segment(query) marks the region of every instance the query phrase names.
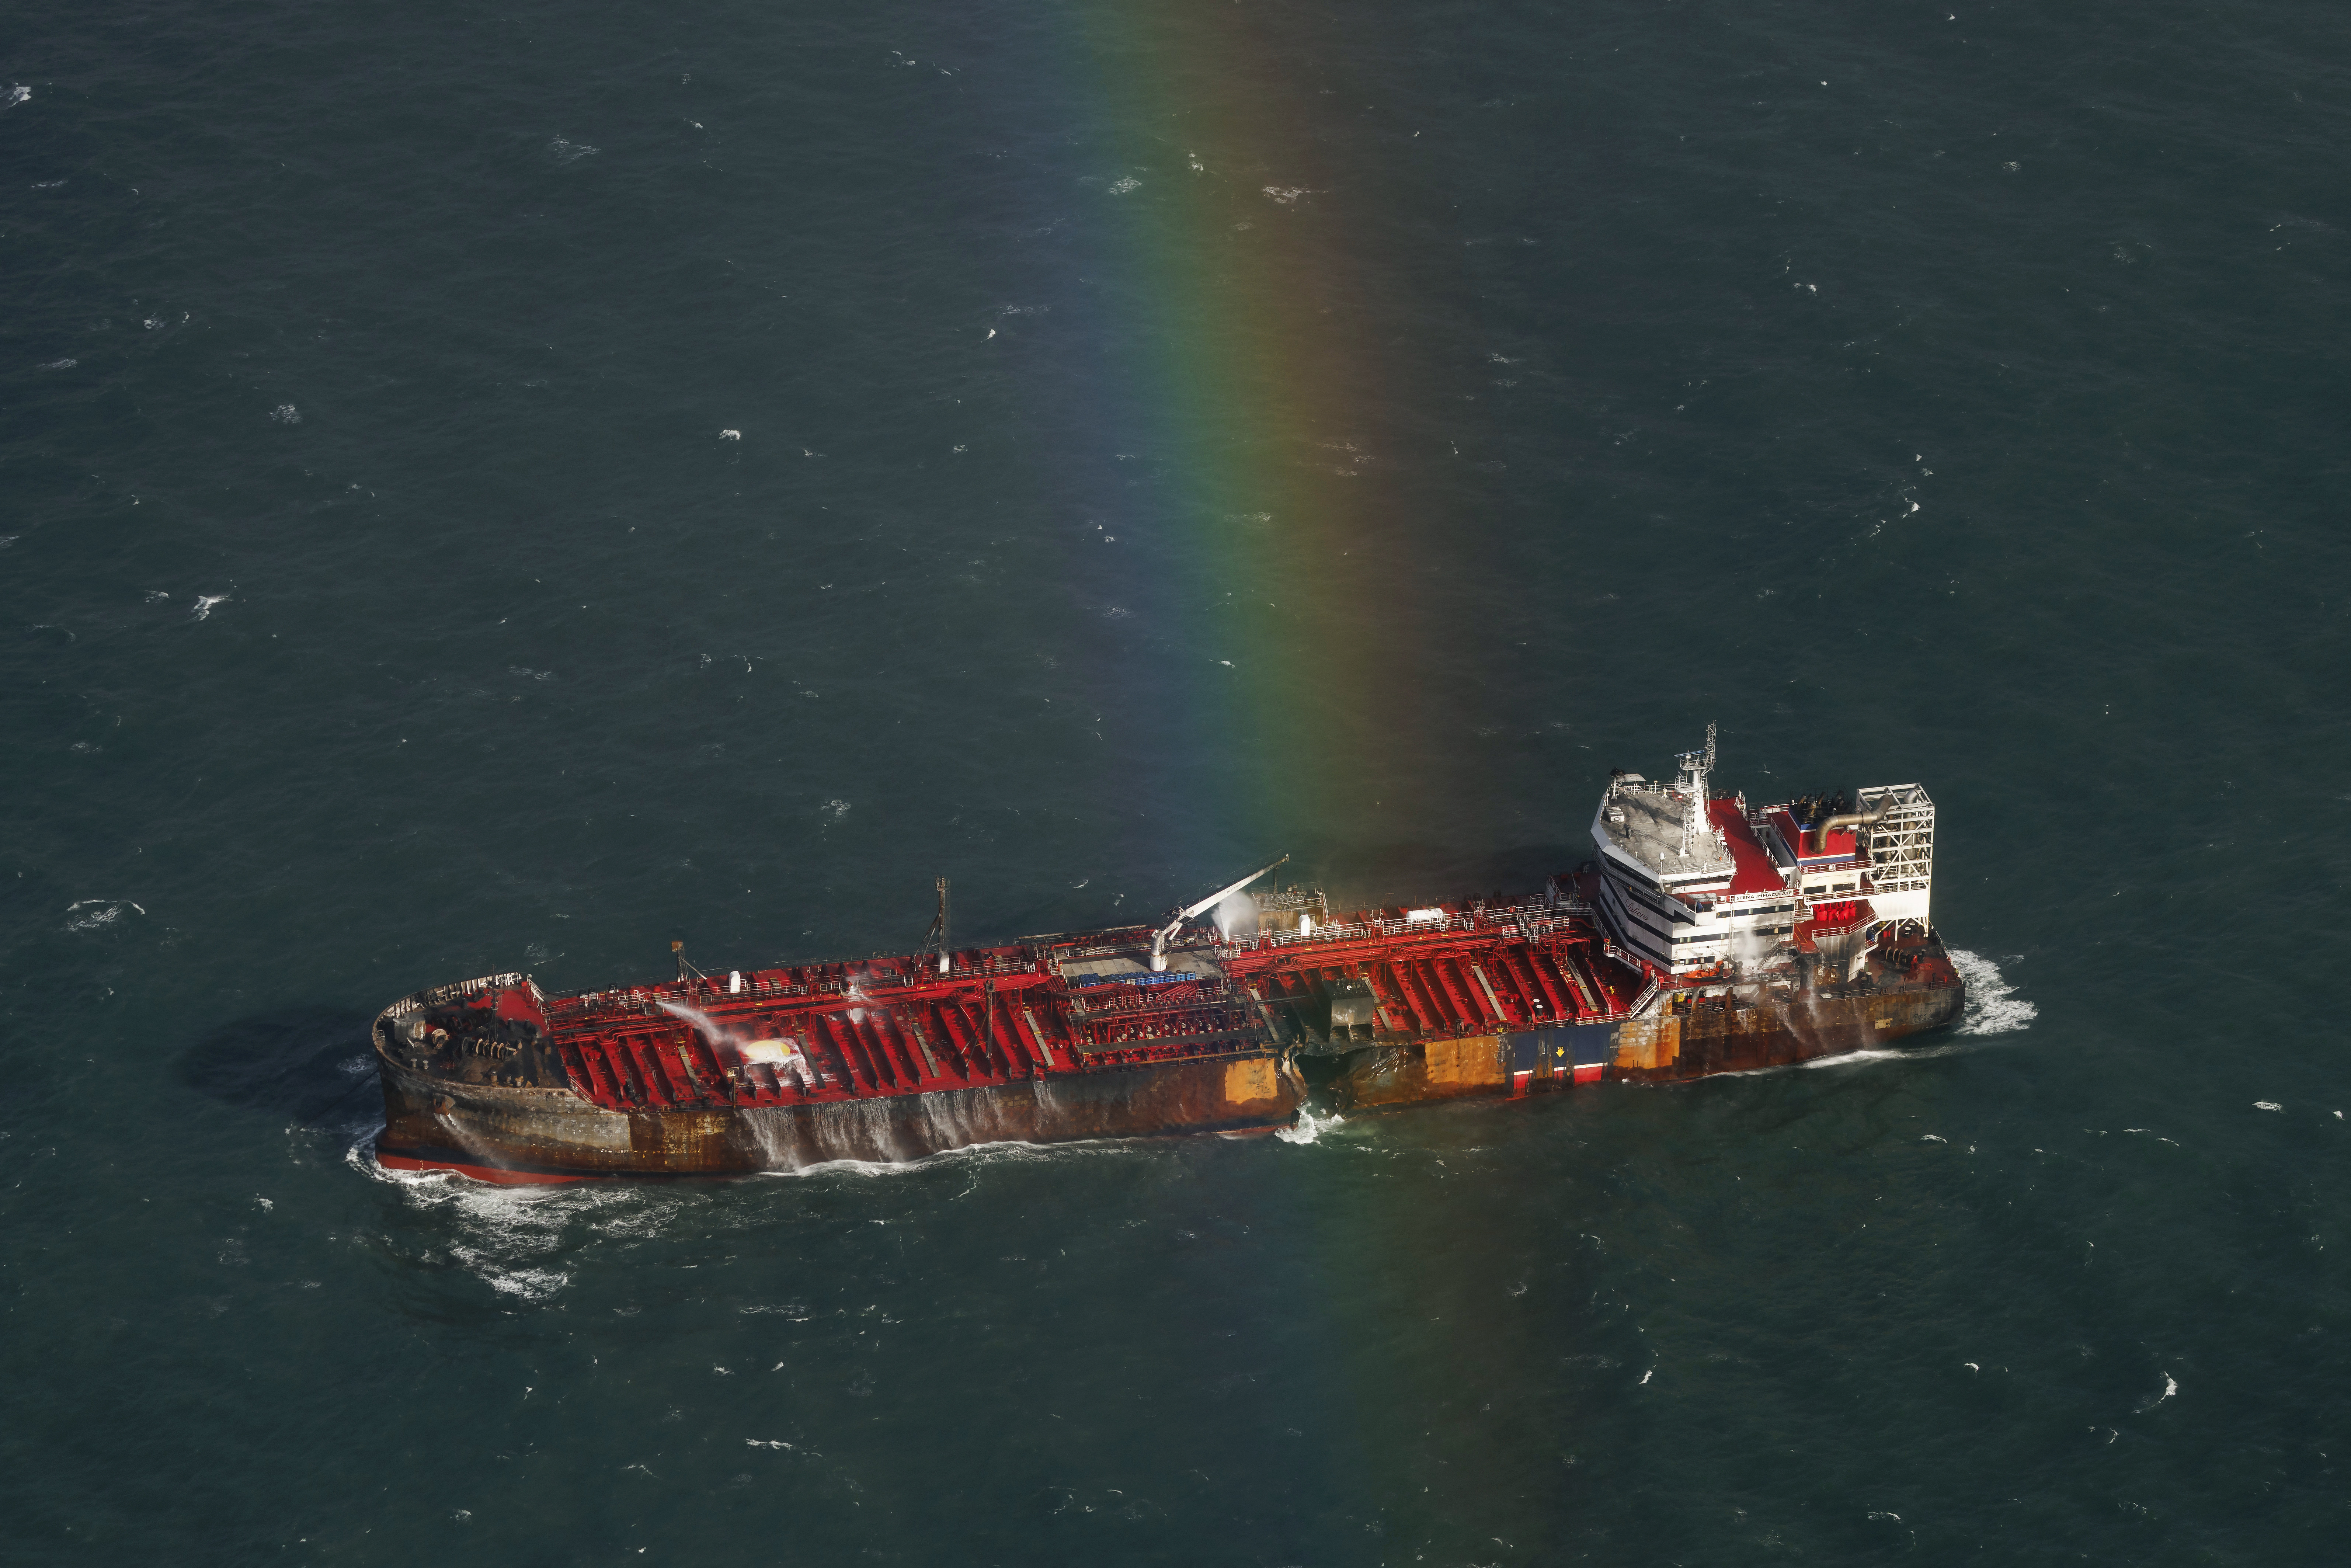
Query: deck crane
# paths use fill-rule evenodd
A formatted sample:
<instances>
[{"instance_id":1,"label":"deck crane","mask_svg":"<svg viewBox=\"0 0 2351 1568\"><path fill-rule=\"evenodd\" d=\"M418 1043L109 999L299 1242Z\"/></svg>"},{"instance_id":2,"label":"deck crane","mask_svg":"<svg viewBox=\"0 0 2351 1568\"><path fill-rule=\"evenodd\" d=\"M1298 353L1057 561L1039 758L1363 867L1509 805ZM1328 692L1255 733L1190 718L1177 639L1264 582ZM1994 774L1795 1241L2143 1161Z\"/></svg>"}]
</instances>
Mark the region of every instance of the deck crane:
<instances>
[{"instance_id":1,"label":"deck crane","mask_svg":"<svg viewBox=\"0 0 2351 1568\"><path fill-rule=\"evenodd\" d=\"M1155 972L1164 972L1166 967L1165 946L1186 921L1216 906L1228 897L1285 863L1290 857L1286 854L1275 862L1252 873L1204 899L1177 912L1172 920L1154 936L1150 967Z\"/></svg>"}]
</instances>

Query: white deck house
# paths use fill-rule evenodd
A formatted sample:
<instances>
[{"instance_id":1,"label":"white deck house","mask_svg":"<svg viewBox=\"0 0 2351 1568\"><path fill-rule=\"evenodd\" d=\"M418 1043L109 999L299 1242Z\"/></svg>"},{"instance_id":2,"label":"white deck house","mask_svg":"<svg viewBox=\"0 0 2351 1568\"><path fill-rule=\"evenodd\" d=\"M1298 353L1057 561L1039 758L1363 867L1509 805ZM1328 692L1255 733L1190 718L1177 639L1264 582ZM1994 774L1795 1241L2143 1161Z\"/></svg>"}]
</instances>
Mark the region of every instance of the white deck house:
<instances>
[{"instance_id":1,"label":"white deck house","mask_svg":"<svg viewBox=\"0 0 2351 1568\"><path fill-rule=\"evenodd\" d=\"M1845 931L1929 918L1934 831L1934 805L1917 785L1876 786L1858 791L1856 810L1838 810L1832 802L1808 799L1750 810L1743 794L1714 798L1708 788L1716 753L1712 726L1706 749L1680 755L1677 782L1667 786L1631 773L1614 777L1591 827L1599 855L1598 912L1614 943L1661 970L1678 976L1729 964L1751 967L1788 950L1799 925Z\"/></svg>"}]
</instances>

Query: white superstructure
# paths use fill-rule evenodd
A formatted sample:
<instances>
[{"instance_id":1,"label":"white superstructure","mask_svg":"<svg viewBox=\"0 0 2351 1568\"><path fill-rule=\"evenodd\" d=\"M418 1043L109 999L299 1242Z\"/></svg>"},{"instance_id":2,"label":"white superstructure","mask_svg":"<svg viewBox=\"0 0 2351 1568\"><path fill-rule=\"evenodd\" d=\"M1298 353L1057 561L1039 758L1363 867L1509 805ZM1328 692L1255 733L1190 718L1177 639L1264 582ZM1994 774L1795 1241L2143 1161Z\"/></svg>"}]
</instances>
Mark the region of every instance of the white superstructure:
<instances>
[{"instance_id":1,"label":"white superstructure","mask_svg":"<svg viewBox=\"0 0 2351 1568\"><path fill-rule=\"evenodd\" d=\"M1614 775L1592 823L1600 874L1593 893L1601 919L1615 945L1672 976L1724 967L1754 967L1788 956L1802 922L1812 932L1860 936L1893 921L1929 922L1934 834L1934 804L1915 783L1858 790L1855 804L1816 797L1751 809L1742 794L1715 798L1708 788L1715 759L1715 730L1709 725L1707 747L1679 756L1677 781L1667 786L1628 772Z\"/></svg>"}]
</instances>

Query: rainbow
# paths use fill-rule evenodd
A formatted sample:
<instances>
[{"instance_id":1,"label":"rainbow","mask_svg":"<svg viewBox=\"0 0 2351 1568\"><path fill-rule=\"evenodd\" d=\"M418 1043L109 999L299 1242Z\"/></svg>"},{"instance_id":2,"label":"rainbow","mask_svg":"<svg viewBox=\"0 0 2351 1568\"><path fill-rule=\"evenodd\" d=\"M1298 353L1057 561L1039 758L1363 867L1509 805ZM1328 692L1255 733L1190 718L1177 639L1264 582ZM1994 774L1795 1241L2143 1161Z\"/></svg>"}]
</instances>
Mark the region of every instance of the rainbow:
<instances>
[{"instance_id":1,"label":"rainbow","mask_svg":"<svg viewBox=\"0 0 2351 1568\"><path fill-rule=\"evenodd\" d=\"M1153 610L1172 627L1174 656L1196 664L1201 679L1181 681L1193 739L1225 760L1211 783L1217 814L1250 842L1395 831L1389 781L1400 755L1422 742L1420 690L1409 675L1415 608L1390 587L1409 578L1384 470L1395 461L1372 435L1371 393L1384 382L1366 319L1345 195L1326 174L1316 142L1295 130L1298 79L1245 5L1171 11L1102 6L1085 13L1085 43L1105 94L1104 187L1113 201L1114 264L1137 310L1117 392L1161 473L1160 487L1121 503L1131 526L1157 529ZM1299 784L1316 782L1310 821Z\"/></svg>"}]
</instances>

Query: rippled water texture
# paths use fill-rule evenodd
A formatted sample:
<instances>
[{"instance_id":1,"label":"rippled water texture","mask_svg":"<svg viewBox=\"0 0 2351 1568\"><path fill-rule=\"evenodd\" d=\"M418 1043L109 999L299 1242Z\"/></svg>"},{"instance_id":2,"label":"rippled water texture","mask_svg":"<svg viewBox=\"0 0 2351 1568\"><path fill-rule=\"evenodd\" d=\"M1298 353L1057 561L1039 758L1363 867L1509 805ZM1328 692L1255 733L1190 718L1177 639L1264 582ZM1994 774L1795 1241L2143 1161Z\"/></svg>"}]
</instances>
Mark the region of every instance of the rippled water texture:
<instances>
[{"instance_id":1,"label":"rippled water texture","mask_svg":"<svg viewBox=\"0 0 2351 1568\"><path fill-rule=\"evenodd\" d=\"M20 8L0 57L0 1521L23 1563L1549 1563L2334 1562L2346 1534L2345 865L2346 16L2340 5L1979 7L1605 2L1576 8L1273 5ZM497 1192L377 1170L366 1018L418 986L519 966L558 988L660 975L674 938L707 968L912 946L947 873L967 941L1150 916L1283 851L1343 901L1528 888L1576 859L1608 768L1659 769L1711 720L1749 796L1918 779L1941 808L1936 913L1975 990L1950 1034L1817 1069L1304 1124L1282 1137L1006 1149L737 1183Z\"/></svg>"}]
</instances>

